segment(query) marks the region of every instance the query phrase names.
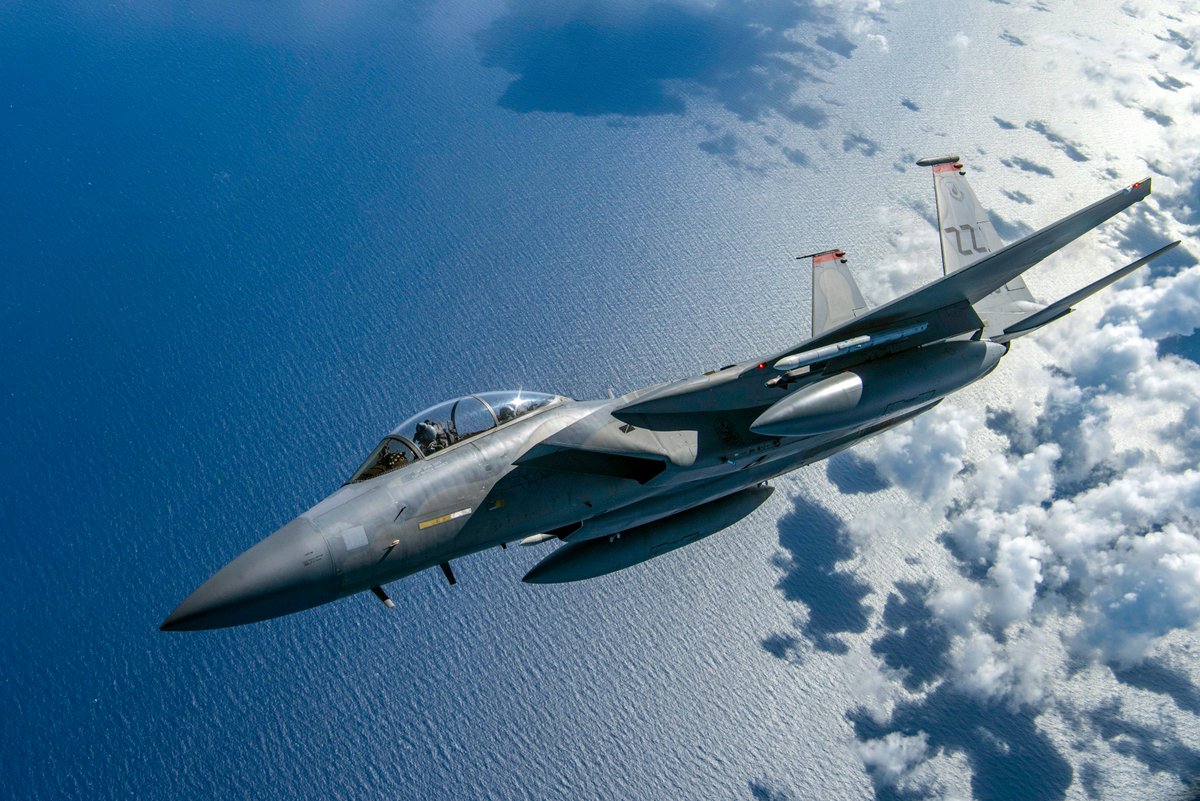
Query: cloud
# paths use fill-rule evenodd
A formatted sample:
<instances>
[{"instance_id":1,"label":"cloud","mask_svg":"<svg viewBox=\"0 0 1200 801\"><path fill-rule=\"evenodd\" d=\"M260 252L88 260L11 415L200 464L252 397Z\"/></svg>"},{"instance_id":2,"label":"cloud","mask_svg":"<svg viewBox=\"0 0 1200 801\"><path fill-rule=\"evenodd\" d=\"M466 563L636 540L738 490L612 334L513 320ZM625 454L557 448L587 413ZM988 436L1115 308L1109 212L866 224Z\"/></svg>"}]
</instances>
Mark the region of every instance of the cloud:
<instances>
[{"instance_id":1,"label":"cloud","mask_svg":"<svg viewBox=\"0 0 1200 801\"><path fill-rule=\"evenodd\" d=\"M859 612L874 598L886 599L881 615L873 611L865 630L878 665L877 682L862 681L863 708L850 712L877 798L916 797L916 782L949 751L968 754L975 797L997 797L1012 777L996 768L1051 767L1052 781L1026 775L1023 797L1062 798L1069 786L1100 788L1112 782L1094 767L1108 757L1133 756L1151 766L1165 748L1118 707L1093 721L1082 711L1071 742L1093 760L1091 768L1068 750L1059 755L1045 733L1056 715L1096 706L1099 693L1112 697L1113 673L1127 685L1170 696L1186 713L1200 695L1188 669L1139 672L1149 664L1183 664L1200 633L1200 366L1161 345L1200 332L1200 268L1186 246L1200 234L1200 143L1181 121L1196 116L1196 100L1166 75L1191 75L1200 26L1179 22L1156 63L1147 66L1137 31L1106 30L1091 38L1023 28L1004 44L969 27L958 46L982 49L1025 45L1024 52L1047 54L1042 43L1053 38L1056 66L1087 77L1052 118L1013 107L997 107L992 134L1009 142L1005 159L981 157L982 169L1023 182L1004 196L1010 204L1085 203L1067 183L1079 175L1142 178L1139 154L1154 154L1155 192L1147 201L1055 257L1029 284L1051 300L1177 237L1186 243L1164 260L1110 288L1042 332L1014 343L1007 376L988 383L991 389L958 397L855 450L855 461L828 465L826 475L837 490L856 492L867 462L884 487L844 500L857 511L841 523L851 542L864 549L861 577L873 559L900 552L894 586L852 599ZM875 227L889 245L878 267L857 274L868 299L881 303L939 275L932 227L917 210L900 205L875 213ZM1136 148L1096 139L1089 122L1101 115L1119 125ZM1053 177L1063 196L1048 198L1030 189ZM1158 689L1154 678L1166 672L1168 690ZM1182 757L1164 769L1184 771ZM851 649L863 638L843 636ZM1025 746L1030 759L1012 758Z\"/></svg>"},{"instance_id":2,"label":"cloud","mask_svg":"<svg viewBox=\"0 0 1200 801\"><path fill-rule=\"evenodd\" d=\"M1025 395L1012 408L988 413L988 427L1008 440L1010 449L972 461L968 456L979 419L968 409L950 402L881 437L866 455L886 482L902 488L925 507L864 514L847 526L858 542L865 541L870 529L889 526L914 539L939 528L962 573L933 582L924 600L933 618L950 636L945 678L960 691L980 699L1031 707L1051 695L1068 658L1126 666L1147 658L1172 631L1200 628L1200 541L1193 532L1200 521L1200 473L1193 468L1200 439L1193 432L1200 423L1200 366L1157 353L1155 338L1190 333L1200 325L1200 268L1193 267L1140 284L1130 281L1104 295L1104 307L1068 320L1038 339L1059 367L1044 374L1042 397ZM1124 419L1143 405L1160 419L1149 431L1155 456L1122 448ZM906 648L902 634L885 634L874 646L890 666ZM1073 632L1060 640L1046 624L1053 619Z\"/></svg>"},{"instance_id":3,"label":"cloud","mask_svg":"<svg viewBox=\"0 0 1200 801\"><path fill-rule=\"evenodd\" d=\"M874 458L881 476L891 483L901 487L928 504L944 503L956 488L956 478L963 469L965 448L971 430L978 426L978 420L972 414L955 407L950 407L945 410L925 414L895 433L882 439Z\"/></svg>"},{"instance_id":4,"label":"cloud","mask_svg":"<svg viewBox=\"0 0 1200 801\"><path fill-rule=\"evenodd\" d=\"M886 262L871 269L855 271L855 276L866 299L874 305L878 305L928 282L941 274L937 241L933 226L912 211L889 206L876 208L873 221L875 230L886 239L889 255ZM852 268L854 254L850 253Z\"/></svg>"},{"instance_id":5,"label":"cloud","mask_svg":"<svg viewBox=\"0 0 1200 801\"><path fill-rule=\"evenodd\" d=\"M858 751L869 774L877 785L896 786L906 778L915 766L923 762L928 757L928 737L923 731L911 736L905 736L897 732L891 732L882 738L863 741L858 744Z\"/></svg>"},{"instance_id":6,"label":"cloud","mask_svg":"<svg viewBox=\"0 0 1200 801\"><path fill-rule=\"evenodd\" d=\"M1200 543L1193 534L1185 533L1173 523L1144 535L1125 534L1105 553L1095 577L1096 587L1088 599L1083 637L1086 643L1098 649L1103 659L1121 665L1137 664L1148 655L1156 639L1176 629L1193 627L1200 618Z\"/></svg>"}]
</instances>

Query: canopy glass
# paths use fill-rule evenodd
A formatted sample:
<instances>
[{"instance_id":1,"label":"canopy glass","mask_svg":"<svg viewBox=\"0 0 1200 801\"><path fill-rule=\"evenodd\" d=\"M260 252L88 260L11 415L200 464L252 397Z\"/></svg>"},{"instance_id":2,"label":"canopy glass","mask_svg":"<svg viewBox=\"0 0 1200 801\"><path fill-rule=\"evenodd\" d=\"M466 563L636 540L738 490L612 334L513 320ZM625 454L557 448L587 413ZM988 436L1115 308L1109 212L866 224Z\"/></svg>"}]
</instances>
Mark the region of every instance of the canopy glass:
<instances>
[{"instance_id":1,"label":"canopy glass","mask_svg":"<svg viewBox=\"0 0 1200 801\"><path fill-rule=\"evenodd\" d=\"M350 479L348 483L368 480L408 465L420 458L427 458L449 447L562 400L561 396L519 390L482 393L464 396L438 404L408 418L385 438Z\"/></svg>"}]
</instances>

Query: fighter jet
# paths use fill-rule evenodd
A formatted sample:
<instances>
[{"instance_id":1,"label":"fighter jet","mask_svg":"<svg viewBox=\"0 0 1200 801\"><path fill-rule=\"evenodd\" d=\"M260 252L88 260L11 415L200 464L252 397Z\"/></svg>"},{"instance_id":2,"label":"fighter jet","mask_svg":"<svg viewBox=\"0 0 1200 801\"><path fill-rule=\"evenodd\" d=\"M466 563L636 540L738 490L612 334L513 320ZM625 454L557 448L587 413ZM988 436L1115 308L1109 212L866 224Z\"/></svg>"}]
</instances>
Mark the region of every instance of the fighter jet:
<instances>
[{"instance_id":1,"label":"fighter jet","mask_svg":"<svg viewBox=\"0 0 1200 801\"><path fill-rule=\"evenodd\" d=\"M1150 193L1150 179L1132 184L1014 243L1003 245L966 179L963 164L954 156L919 161L933 172L944 277L875 308L869 308L849 271L845 251L836 248L807 256L813 269L811 338L782 351L608 399L584 401L527 391L487 392L460 397L417 413L391 431L338 490L227 564L185 599L160 626L164 630L195 630L234 626L286 615L369 590L391 608L385 584L438 566L453 585L452 560L511 542L559 544L523 577L527 583L558 583L592 578L647 561L725 529L757 509L771 494L769 479L821 460L914 417L991 372L1015 340L1069 313L1077 303L1180 244L1176 241L1051 304L1038 305L1021 277L1025 271Z\"/></svg>"}]
</instances>

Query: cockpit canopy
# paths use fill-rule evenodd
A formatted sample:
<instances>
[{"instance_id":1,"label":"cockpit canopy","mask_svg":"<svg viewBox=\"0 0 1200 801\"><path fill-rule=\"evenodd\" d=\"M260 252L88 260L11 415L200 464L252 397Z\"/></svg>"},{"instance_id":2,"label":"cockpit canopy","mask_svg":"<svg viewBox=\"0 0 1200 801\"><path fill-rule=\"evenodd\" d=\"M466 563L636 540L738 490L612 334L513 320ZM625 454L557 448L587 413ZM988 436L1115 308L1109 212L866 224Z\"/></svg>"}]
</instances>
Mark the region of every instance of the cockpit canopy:
<instances>
[{"instance_id":1,"label":"cockpit canopy","mask_svg":"<svg viewBox=\"0 0 1200 801\"><path fill-rule=\"evenodd\" d=\"M462 441L563 400L561 396L519 390L491 392L468 395L433 406L407 419L387 436L354 474L347 483L361 482L401 468L421 458L427 458Z\"/></svg>"}]
</instances>

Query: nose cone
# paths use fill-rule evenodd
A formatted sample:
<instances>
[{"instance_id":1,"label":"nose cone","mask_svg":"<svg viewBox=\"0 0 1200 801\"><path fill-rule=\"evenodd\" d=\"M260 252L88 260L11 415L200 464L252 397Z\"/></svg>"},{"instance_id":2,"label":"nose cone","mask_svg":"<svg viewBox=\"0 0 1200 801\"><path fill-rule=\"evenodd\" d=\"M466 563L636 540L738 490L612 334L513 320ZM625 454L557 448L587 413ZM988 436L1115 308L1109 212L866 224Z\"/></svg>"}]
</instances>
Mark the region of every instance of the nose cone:
<instances>
[{"instance_id":1,"label":"nose cone","mask_svg":"<svg viewBox=\"0 0 1200 801\"><path fill-rule=\"evenodd\" d=\"M214 629L259 621L299 611L333 600L336 596L337 585L334 568L324 539L308 520L297 518L229 563L182 602L159 628L165 631Z\"/></svg>"}]
</instances>

